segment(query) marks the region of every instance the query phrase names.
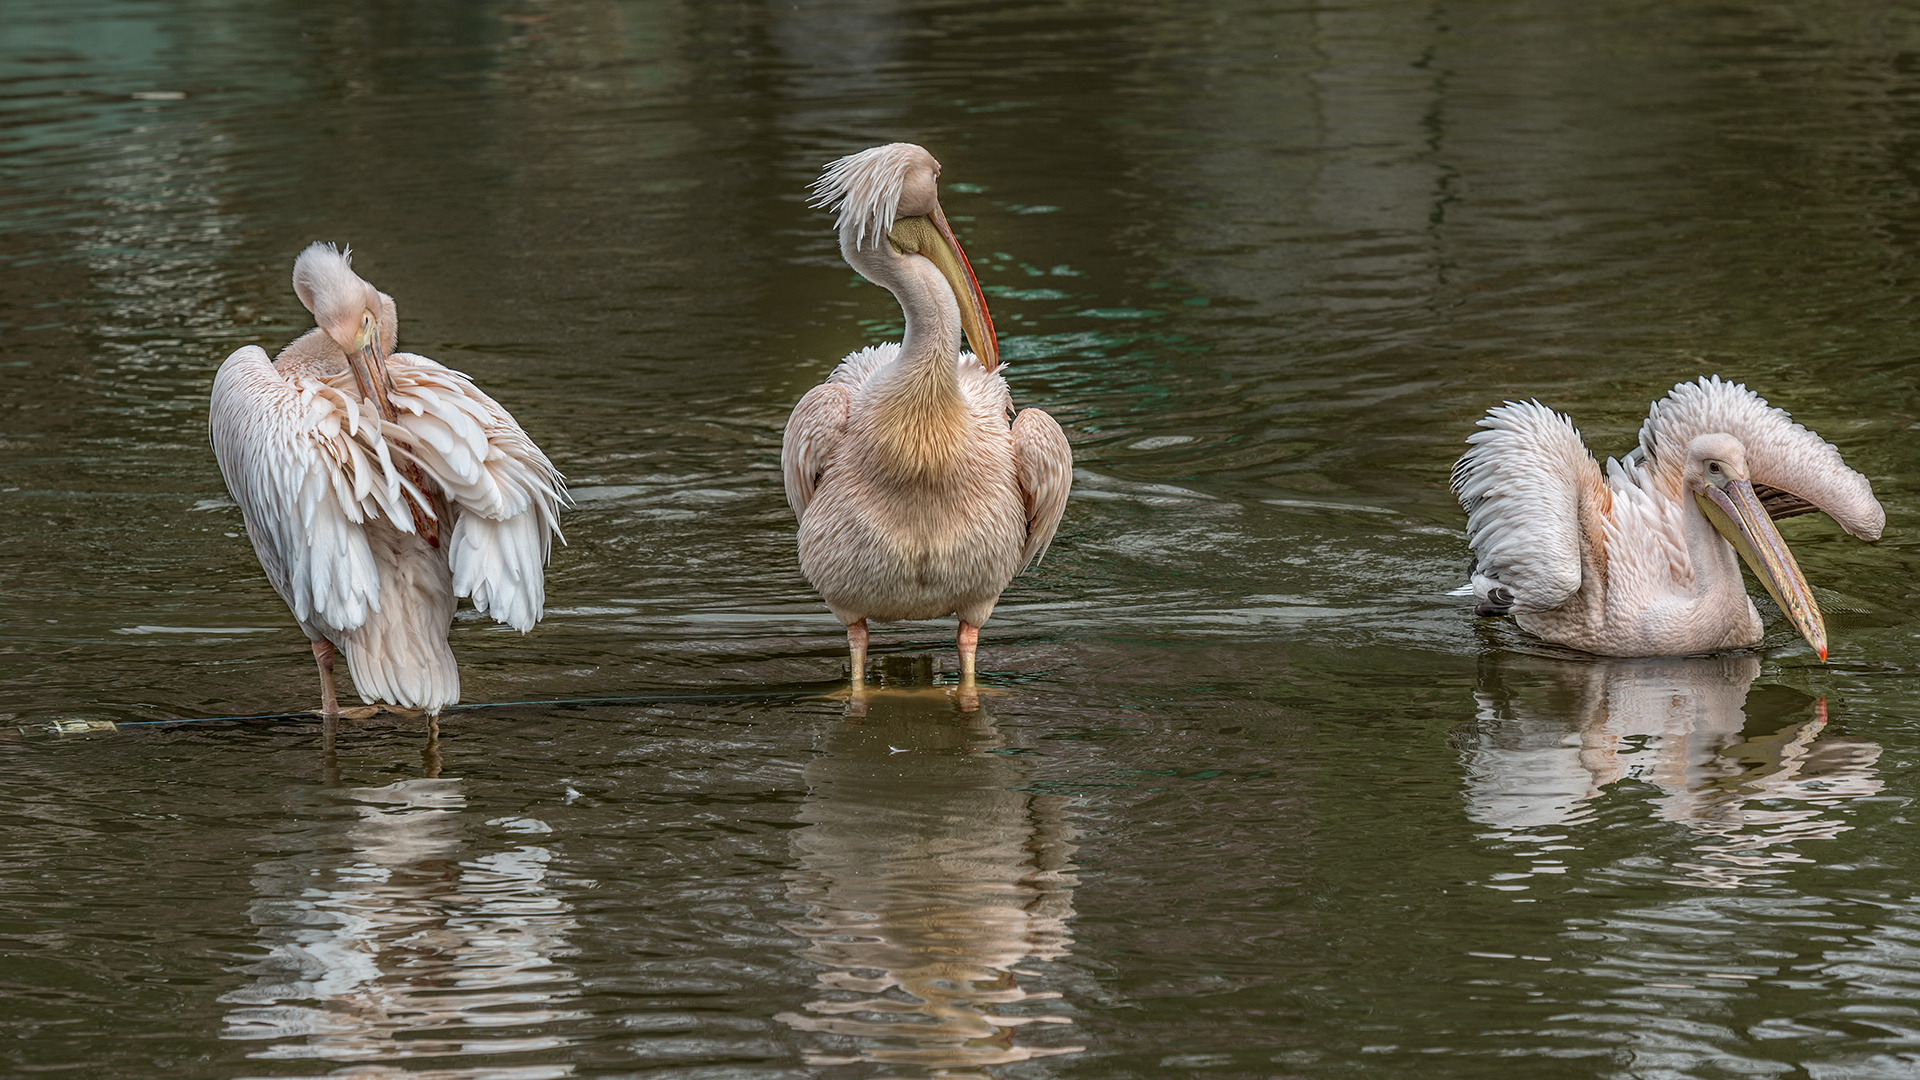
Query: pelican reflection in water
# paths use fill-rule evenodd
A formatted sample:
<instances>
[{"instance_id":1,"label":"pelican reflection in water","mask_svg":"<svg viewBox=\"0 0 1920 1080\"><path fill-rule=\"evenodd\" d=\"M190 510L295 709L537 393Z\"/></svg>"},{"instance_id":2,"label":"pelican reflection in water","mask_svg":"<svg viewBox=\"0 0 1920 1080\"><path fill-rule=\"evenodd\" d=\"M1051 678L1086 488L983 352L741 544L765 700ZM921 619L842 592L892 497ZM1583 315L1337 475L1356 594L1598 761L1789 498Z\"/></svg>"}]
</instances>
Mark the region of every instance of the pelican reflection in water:
<instances>
[{"instance_id":1,"label":"pelican reflection in water","mask_svg":"<svg viewBox=\"0 0 1920 1080\"><path fill-rule=\"evenodd\" d=\"M989 712L957 712L949 699L930 690L926 695L888 694L871 698L865 718L838 721L827 735L824 753L807 766L808 799L792 842L800 867L790 875L788 897L806 906L807 918L788 927L807 941L801 955L826 969L818 978L821 997L777 1018L798 1030L831 1036L826 1047L808 1051L809 1065L872 1062L929 1070L924 1075L985 1076L984 1068L1082 1049L1027 1041L1019 1030L1025 1024L1064 1024L1054 993L1027 989L1039 977L1022 962L1054 960L1068 951L1074 829L1067 822L1067 797L1030 791L1031 757L997 752L1009 746Z\"/></svg>"},{"instance_id":2,"label":"pelican reflection in water","mask_svg":"<svg viewBox=\"0 0 1920 1080\"><path fill-rule=\"evenodd\" d=\"M1882 789L1875 767L1880 745L1828 729L1825 703L1780 686L1749 698L1761 661L1751 654L1650 660L1566 661L1509 656L1481 681L1476 729L1466 748L1469 816L1509 842L1571 842L1565 833L1589 821L1607 788L1625 779L1652 785L1658 815L1698 833L1701 862L1679 864L1691 884L1733 888L1749 877L1773 874L1813 859L1791 846L1802 840L1830 839L1851 827L1830 808ZM1542 855L1532 873L1564 873L1558 858ZM1509 889L1528 874L1501 875Z\"/></svg>"},{"instance_id":3,"label":"pelican reflection in water","mask_svg":"<svg viewBox=\"0 0 1920 1080\"><path fill-rule=\"evenodd\" d=\"M500 1075L526 1080L572 1075L573 1065L551 1063L502 1066L499 1055L556 1049L565 1039L527 1033L579 1014L560 1005L579 993L573 972L555 961L571 951L568 936L576 925L569 906L549 884L551 852L538 841L548 827L528 817L488 823L511 838L489 846L476 843L461 780L427 777L374 787L302 789L312 801L289 809L307 827L274 833L266 840L281 852L258 865L250 913L266 955L244 969L254 981L220 997L231 1006L225 1037L263 1043L250 1058L368 1063L487 1055L490 1065L470 1069L437 1062L430 1075L451 1080ZM415 1075L377 1065L378 1075Z\"/></svg>"}]
</instances>

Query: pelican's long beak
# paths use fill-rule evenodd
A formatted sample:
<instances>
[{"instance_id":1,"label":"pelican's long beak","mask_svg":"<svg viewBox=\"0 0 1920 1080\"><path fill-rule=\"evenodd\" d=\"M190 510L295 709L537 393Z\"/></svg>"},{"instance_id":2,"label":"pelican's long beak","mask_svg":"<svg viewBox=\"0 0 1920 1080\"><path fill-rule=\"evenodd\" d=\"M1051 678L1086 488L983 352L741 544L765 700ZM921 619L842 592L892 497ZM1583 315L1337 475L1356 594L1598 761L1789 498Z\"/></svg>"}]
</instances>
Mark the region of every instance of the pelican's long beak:
<instances>
[{"instance_id":1,"label":"pelican's long beak","mask_svg":"<svg viewBox=\"0 0 1920 1080\"><path fill-rule=\"evenodd\" d=\"M1709 521L1737 550L1787 617L1824 662L1828 653L1822 614L1802 572L1747 479L1732 479L1723 488L1708 484L1695 498Z\"/></svg>"},{"instance_id":2,"label":"pelican's long beak","mask_svg":"<svg viewBox=\"0 0 1920 1080\"><path fill-rule=\"evenodd\" d=\"M397 412L388 394L391 388L390 379L380 350L377 324L372 313L367 311L363 316L360 328L353 342L353 349L347 353L347 359L363 399L375 403L383 419L390 422L397 420Z\"/></svg>"},{"instance_id":3,"label":"pelican's long beak","mask_svg":"<svg viewBox=\"0 0 1920 1080\"><path fill-rule=\"evenodd\" d=\"M982 292L970 264L938 205L929 215L897 219L888 235L896 250L924 256L938 268L951 287L958 303L963 332L975 355L989 374L999 369L997 340Z\"/></svg>"}]
</instances>

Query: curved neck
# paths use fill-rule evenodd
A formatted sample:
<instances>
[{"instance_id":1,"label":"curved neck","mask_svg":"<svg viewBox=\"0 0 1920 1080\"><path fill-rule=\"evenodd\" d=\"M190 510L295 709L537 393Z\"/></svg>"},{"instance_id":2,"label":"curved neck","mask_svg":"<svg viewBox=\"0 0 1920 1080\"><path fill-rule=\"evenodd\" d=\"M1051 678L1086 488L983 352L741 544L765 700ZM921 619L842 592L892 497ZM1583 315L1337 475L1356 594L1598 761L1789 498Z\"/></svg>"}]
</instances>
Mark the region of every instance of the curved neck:
<instances>
[{"instance_id":1,"label":"curved neck","mask_svg":"<svg viewBox=\"0 0 1920 1080\"><path fill-rule=\"evenodd\" d=\"M931 262L921 256L900 254L884 243L878 248L856 249L852 235L842 233L842 256L866 279L888 290L899 302L906 321L899 357L874 375L868 386L873 400L876 439L894 467L910 473L942 472L965 450L967 406L959 385L957 366L961 328L958 303L944 278Z\"/></svg>"},{"instance_id":2,"label":"curved neck","mask_svg":"<svg viewBox=\"0 0 1920 1080\"><path fill-rule=\"evenodd\" d=\"M1693 576L1693 592L1697 597L1712 592L1738 593L1743 599L1746 594L1741 559L1735 548L1712 524L1694 502L1694 496L1683 488L1684 509L1683 514L1685 542Z\"/></svg>"}]
</instances>

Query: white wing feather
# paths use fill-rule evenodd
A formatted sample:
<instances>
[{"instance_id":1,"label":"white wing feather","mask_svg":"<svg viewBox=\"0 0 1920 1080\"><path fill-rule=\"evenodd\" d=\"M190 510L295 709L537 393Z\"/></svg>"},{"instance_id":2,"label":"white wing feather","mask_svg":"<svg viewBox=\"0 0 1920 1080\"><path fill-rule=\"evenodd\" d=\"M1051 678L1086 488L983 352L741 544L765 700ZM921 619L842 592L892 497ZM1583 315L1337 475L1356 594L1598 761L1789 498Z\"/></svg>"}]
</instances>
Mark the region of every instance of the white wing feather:
<instances>
[{"instance_id":1,"label":"white wing feather","mask_svg":"<svg viewBox=\"0 0 1920 1080\"><path fill-rule=\"evenodd\" d=\"M1641 429L1638 455L1670 498L1679 500L1687 446L1700 434L1729 433L1743 443L1753 482L1797 495L1834 518L1850 534L1870 540L1879 538L1886 519L1866 477L1846 465L1836 448L1742 385L1705 375L1696 381L1680 383L1654 405Z\"/></svg>"},{"instance_id":2,"label":"white wing feather","mask_svg":"<svg viewBox=\"0 0 1920 1080\"><path fill-rule=\"evenodd\" d=\"M1502 586L1511 593L1510 609L1517 613L1548 611L1558 607L1582 587L1588 526L1597 524L1588 515L1606 516L1612 501L1599 467L1569 419L1535 402L1500 405L1478 422L1483 429L1468 437L1471 447L1455 466L1452 485L1468 515L1468 542L1476 556L1475 591L1484 600Z\"/></svg>"},{"instance_id":3,"label":"white wing feather","mask_svg":"<svg viewBox=\"0 0 1920 1080\"><path fill-rule=\"evenodd\" d=\"M453 528L449 551L456 595L470 597L476 609L524 633L532 629L544 611L544 569L553 539L561 535L557 517L566 500L563 478L508 412L464 375L425 357L400 352L388 357L398 421L382 427L395 457L415 462L440 488L452 510Z\"/></svg>"},{"instance_id":4,"label":"white wing feather","mask_svg":"<svg viewBox=\"0 0 1920 1080\"><path fill-rule=\"evenodd\" d=\"M525 633L539 620L544 608L544 567L565 499L563 478L505 410L464 376L429 359L405 353L388 357L399 421L386 424L352 392L351 374L287 381L258 347L248 346L230 356L214 379L209 431L217 459L271 582L303 624L335 631L357 630L380 605L381 578L361 526L379 517L401 532L414 532L410 500L434 516L434 503L403 477L398 462L413 461L444 494L453 519L449 554L456 595L471 596L476 608Z\"/></svg>"},{"instance_id":5,"label":"white wing feather","mask_svg":"<svg viewBox=\"0 0 1920 1080\"><path fill-rule=\"evenodd\" d=\"M339 631L357 629L379 605L380 578L360 524L370 517L410 518L392 468L382 469L386 456L354 400L311 378L294 385L278 374L263 349L249 345L231 354L215 376L209 415L210 440L227 486L241 509L249 535L272 584L302 624Z\"/></svg>"}]
</instances>

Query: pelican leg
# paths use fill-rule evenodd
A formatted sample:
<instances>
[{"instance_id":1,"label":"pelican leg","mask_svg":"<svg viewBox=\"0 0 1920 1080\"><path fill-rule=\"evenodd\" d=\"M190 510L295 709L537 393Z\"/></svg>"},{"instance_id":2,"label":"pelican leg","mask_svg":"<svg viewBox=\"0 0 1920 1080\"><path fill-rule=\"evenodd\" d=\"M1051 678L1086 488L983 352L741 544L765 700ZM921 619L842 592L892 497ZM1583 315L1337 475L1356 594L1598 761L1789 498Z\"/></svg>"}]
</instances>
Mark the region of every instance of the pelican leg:
<instances>
[{"instance_id":1,"label":"pelican leg","mask_svg":"<svg viewBox=\"0 0 1920 1080\"><path fill-rule=\"evenodd\" d=\"M978 709L978 697L976 689L976 656L979 627L961 620L956 643L960 665L960 677L959 692L961 709L971 712Z\"/></svg>"},{"instance_id":2,"label":"pelican leg","mask_svg":"<svg viewBox=\"0 0 1920 1080\"><path fill-rule=\"evenodd\" d=\"M318 668L323 697L321 716L334 720L340 715L333 677L333 668L335 656L335 648L329 640L322 638L311 643L312 652Z\"/></svg>"},{"instance_id":3,"label":"pelican leg","mask_svg":"<svg viewBox=\"0 0 1920 1080\"><path fill-rule=\"evenodd\" d=\"M850 678L851 684L857 688L863 685L869 638L866 620L861 619L847 625L848 640L851 655Z\"/></svg>"},{"instance_id":4,"label":"pelican leg","mask_svg":"<svg viewBox=\"0 0 1920 1080\"><path fill-rule=\"evenodd\" d=\"M956 644L959 656L961 679L963 683L973 683L976 672L976 655L979 632L979 627L962 621L959 626Z\"/></svg>"},{"instance_id":5,"label":"pelican leg","mask_svg":"<svg viewBox=\"0 0 1920 1080\"><path fill-rule=\"evenodd\" d=\"M960 638L954 642L954 648L960 649L960 682L973 682L973 651L979 650L979 627L968 623L960 623Z\"/></svg>"}]
</instances>

